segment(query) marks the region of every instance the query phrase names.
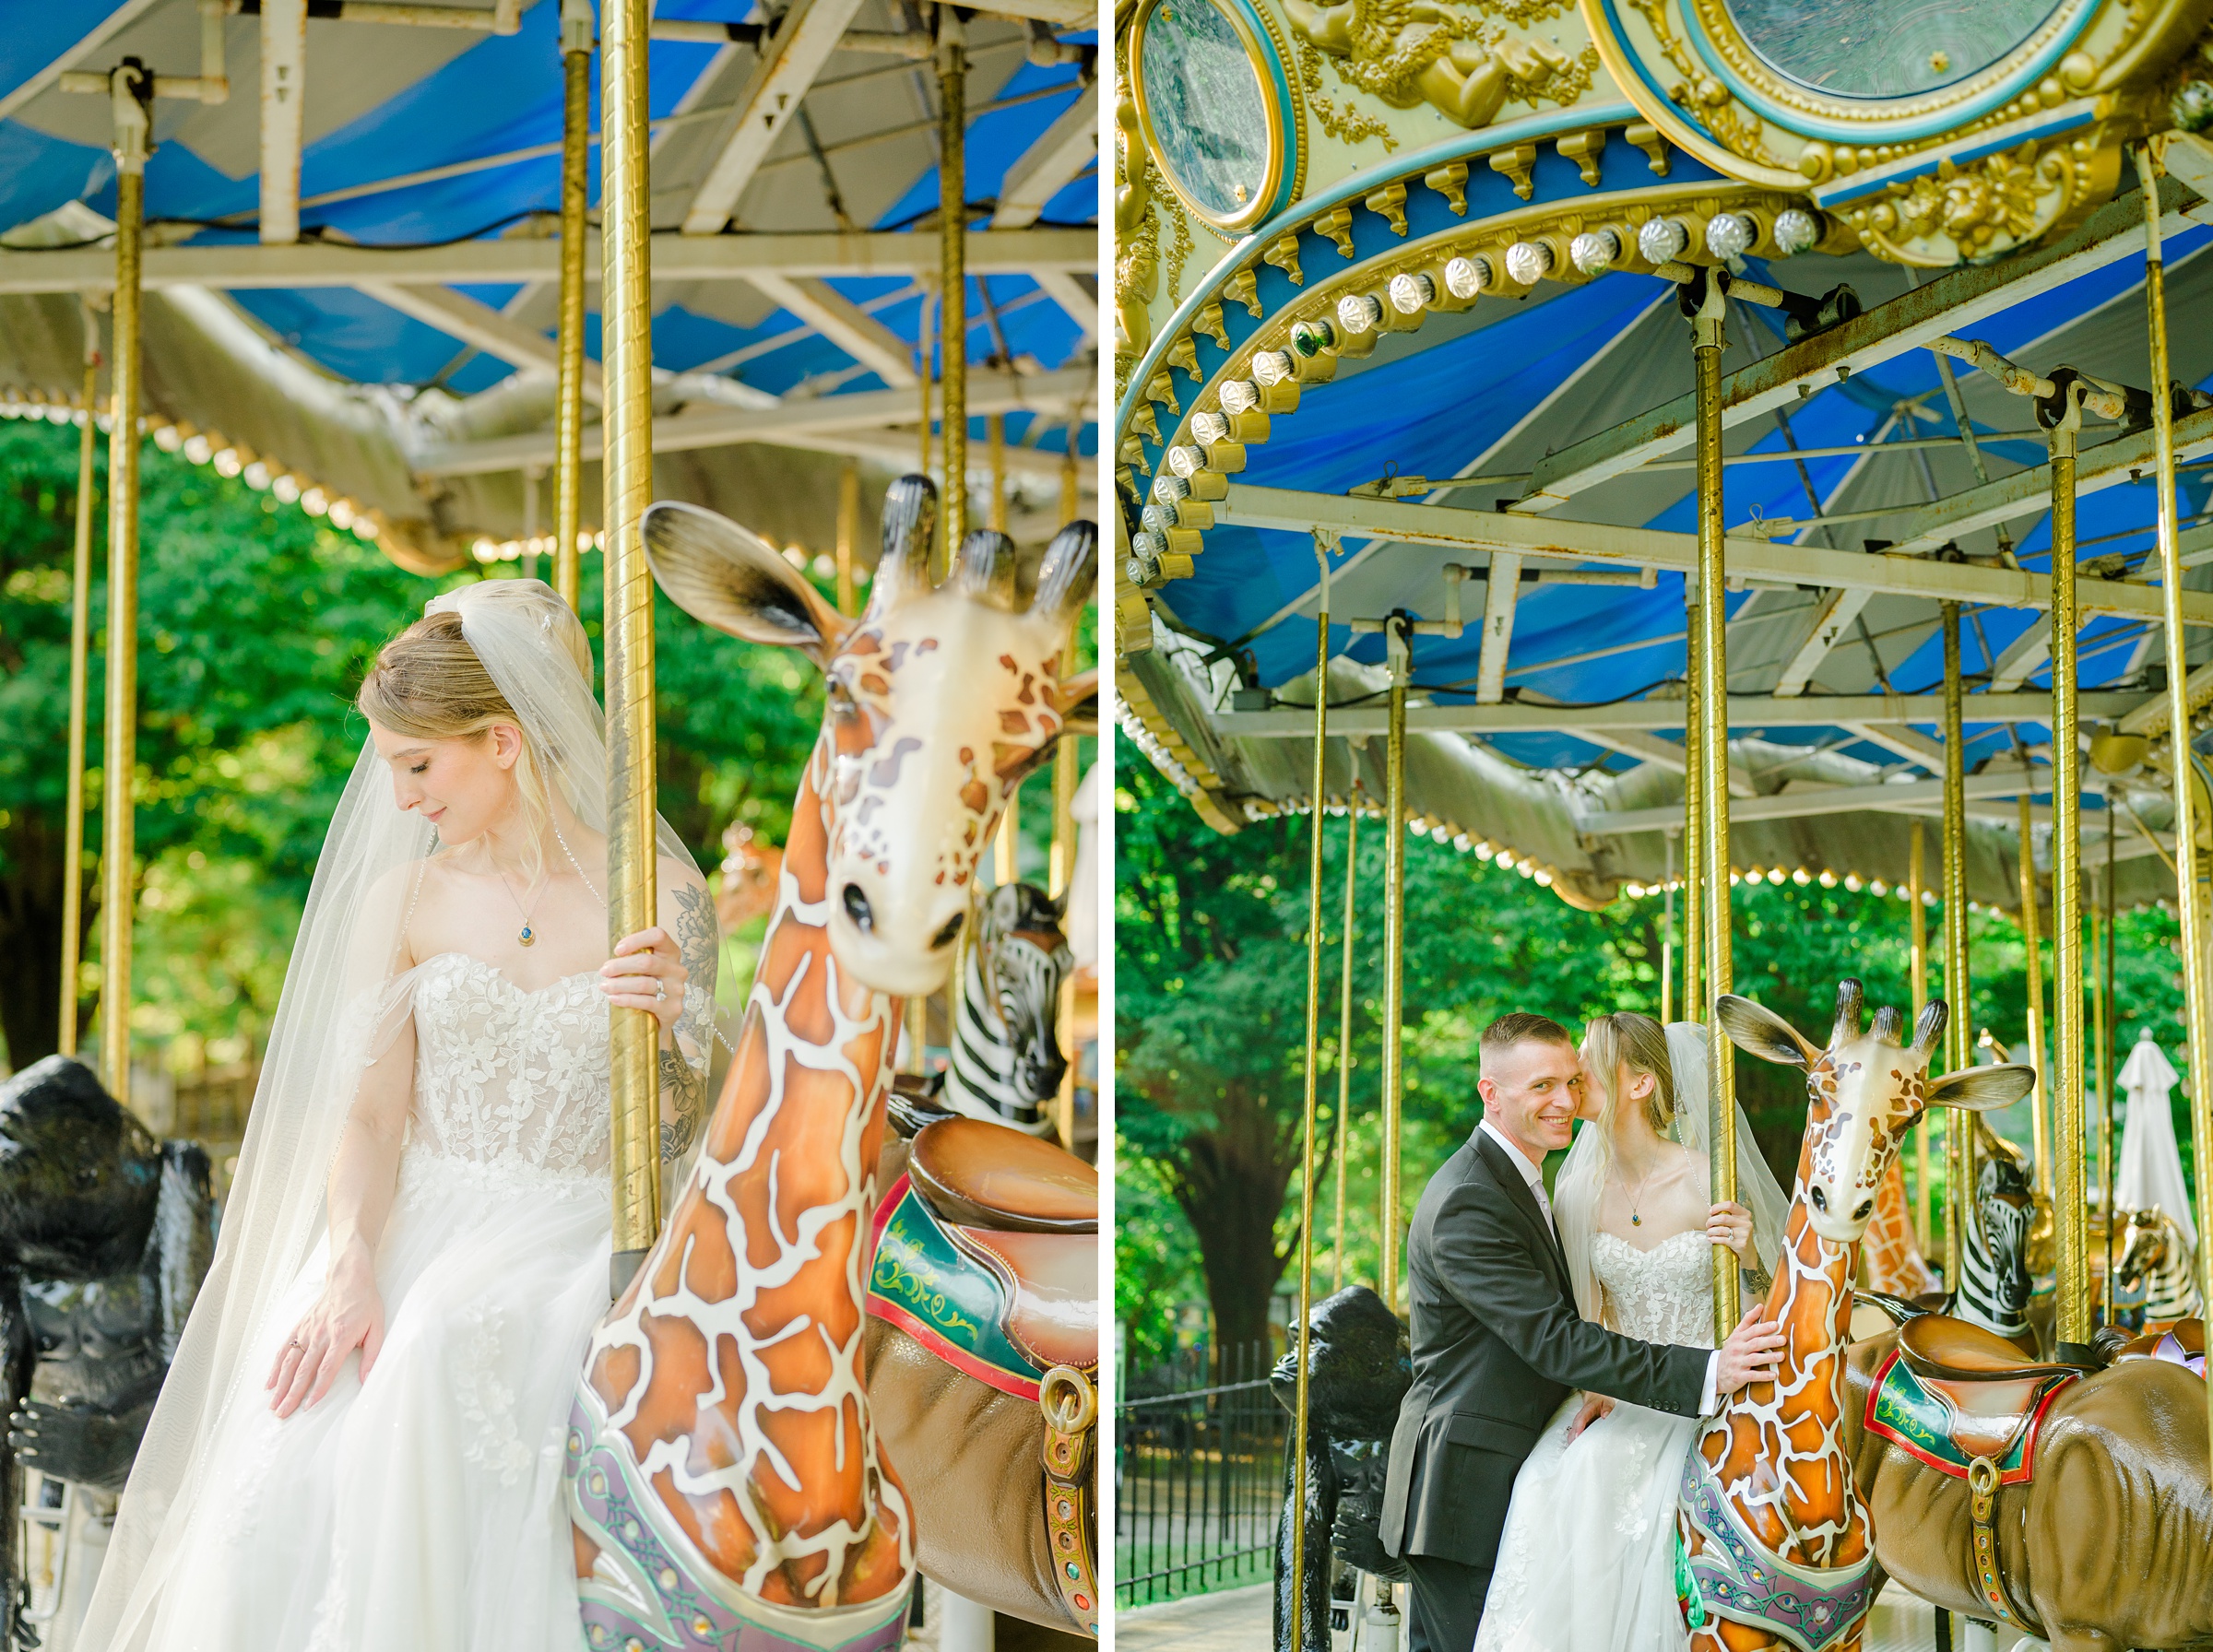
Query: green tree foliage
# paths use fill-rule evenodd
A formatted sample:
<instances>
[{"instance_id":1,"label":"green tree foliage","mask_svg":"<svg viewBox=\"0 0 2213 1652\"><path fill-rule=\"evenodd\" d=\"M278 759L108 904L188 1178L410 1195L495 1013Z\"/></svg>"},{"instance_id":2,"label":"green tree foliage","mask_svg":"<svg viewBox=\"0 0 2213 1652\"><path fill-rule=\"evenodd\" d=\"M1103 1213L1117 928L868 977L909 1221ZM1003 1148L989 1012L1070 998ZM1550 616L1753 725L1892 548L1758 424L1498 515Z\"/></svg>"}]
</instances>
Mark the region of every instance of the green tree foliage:
<instances>
[{"instance_id":1,"label":"green tree foliage","mask_svg":"<svg viewBox=\"0 0 2213 1652\"><path fill-rule=\"evenodd\" d=\"M268 1023L323 833L367 731L349 702L377 648L440 592L488 574L474 567L436 581L401 572L372 546L244 486L148 445L143 450L136 835L140 859L134 1026L146 1038L256 1044ZM34 423L0 424L0 1029L16 1067L51 1051L57 1043L71 560L77 446L76 431ZM743 643L711 631L658 597L656 609L661 809L707 869L717 865L721 827L740 818L778 843L821 714L818 677L797 653ZM100 766L106 596L104 442L98 473L85 915L88 938L82 1014L96 997ZM585 620L598 647L598 560L585 560Z\"/></svg>"},{"instance_id":2,"label":"green tree foliage","mask_svg":"<svg viewBox=\"0 0 2213 1652\"><path fill-rule=\"evenodd\" d=\"M1131 1370L1161 1361L1202 1291L1217 1348L1265 1336L1272 1293L1295 1290L1306 975L1308 819L1260 821L1228 838L1213 832L1127 742L1117 754L1117 1050L1118 1067L1118 1302ZM1576 911L1531 879L1416 837L1406 855L1403 1198L1409 1214L1426 1179L1480 1121L1475 1054L1482 1027L1512 1009L1546 1013L1577 1032L1590 1017L1617 1009L1660 1014L1663 901L1623 898L1598 914ZM1783 880L1733 889L1734 986L1824 1040L1840 978L1862 979L1869 1003L1910 1009L1908 910L1901 894ZM1378 1141L1384 843L1378 824L1359 829L1343 1278L1374 1282L1380 1227ZM1345 821L1326 821L1316 1292L1329 1290L1335 1263L1335 1139ZM2117 995L2126 1038L2143 1023L2172 1051L2181 1042L2173 918L2148 909L2121 917ZM2026 961L2018 929L1998 914L1975 913L1970 926L1975 1024L2012 1045L2025 1037ZM1802 1075L1739 1055L1737 1086L1763 1155L1789 1186L1805 1116ZM2178 1095L2175 1116L2187 1161L2187 1120ZM1941 995L1941 973L1933 959L1927 990Z\"/></svg>"}]
</instances>

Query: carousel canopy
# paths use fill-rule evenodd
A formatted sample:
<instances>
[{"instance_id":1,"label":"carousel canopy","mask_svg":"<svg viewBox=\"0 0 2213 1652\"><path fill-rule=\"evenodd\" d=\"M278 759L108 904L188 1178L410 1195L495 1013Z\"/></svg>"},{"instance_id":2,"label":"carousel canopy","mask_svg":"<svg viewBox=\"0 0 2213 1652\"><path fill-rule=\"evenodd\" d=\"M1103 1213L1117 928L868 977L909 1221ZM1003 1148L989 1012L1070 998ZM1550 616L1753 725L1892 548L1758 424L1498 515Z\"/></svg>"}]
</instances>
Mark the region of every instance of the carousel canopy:
<instances>
[{"instance_id":1,"label":"carousel canopy","mask_svg":"<svg viewBox=\"0 0 2213 1652\"><path fill-rule=\"evenodd\" d=\"M1138 631L1123 630L1124 726L1218 827L1310 803L1319 547L1330 562L1329 805L1374 808L1383 797L1386 642L1375 621L1400 609L1430 625L1412 639L1406 803L1416 831L1513 862L1581 905L1680 873L1686 580L1696 562L1691 333L1668 281L1621 268L1589 278L1565 271L1383 336L1369 355L1346 353L1245 450L1186 575L1156 579ZM1940 603L1962 603L1971 897L2018 906L2018 796L2033 798L2032 855L2049 871L2050 674L2048 466L2033 404L1963 363L1947 387L1930 340L1971 336L2040 375L2062 368L2148 387L2142 197L2125 190L2042 248L1987 266L1917 271L1857 250L1734 261L1738 278L1817 300L1849 286L1864 314L1800 340L1781 310L1732 299L1723 362L1733 860L1747 873L1905 880L1911 820L1925 816L1933 884L1942 771ZM2077 640L2084 728L2157 736L2165 722L2149 430L2089 419L2082 438L2077 532L2086 622ZM2124 902L2172 896L2171 789L2158 750L2110 744L2084 810L2085 860L2101 875L2110 827ZM2175 377L2195 386L2213 377L2212 209L2171 176L2166 249ZM1133 513L1169 453L1138 440L1165 353L1222 283L1201 280L1131 372L1119 417ZM2213 412L2181 419L2183 547L2192 591L2213 589L2212 473ZM1350 281L1407 263L1382 216L1350 211L1349 274L1307 252L1307 273ZM1505 177L1470 171L1467 219L1517 210ZM1297 299L1272 271L1261 272L1261 308ZM1266 226L1222 260L1226 273L1271 238ZM1676 154L1670 185L1713 176ZM1641 171L1643 156L1615 143L1606 165ZM2213 631L2193 630L2190 660L2213 655ZM1357 206L1366 178L1332 191ZM1563 154L1561 193L1580 189Z\"/></svg>"},{"instance_id":2,"label":"carousel canopy","mask_svg":"<svg viewBox=\"0 0 2213 1652\"><path fill-rule=\"evenodd\" d=\"M302 53L254 0L68 0L17 10L0 44L0 395L11 412L58 416L82 398L84 324L114 282L110 100L90 79L134 57L189 95L158 98L147 180L146 408L158 441L336 511L410 566L439 567L550 526L563 86L561 0L376 6L309 1ZM900 0L802 0L764 14L742 0L669 0L657 8L651 58L656 492L714 505L785 541L823 549L834 535L835 470L854 457L887 475L917 464L919 373L934 366L923 306L939 267L936 66L924 13ZM1096 100L1091 9L1063 0L1018 0L967 25L968 395L973 479L988 475L987 417L1002 414L1016 536L1035 537L1057 524L1061 454L1095 449ZM598 86L594 59L586 354L598 352ZM598 525L598 412L587 404L584 520ZM284 75L304 88L295 111L266 89Z\"/></svg>"}]
</instances>

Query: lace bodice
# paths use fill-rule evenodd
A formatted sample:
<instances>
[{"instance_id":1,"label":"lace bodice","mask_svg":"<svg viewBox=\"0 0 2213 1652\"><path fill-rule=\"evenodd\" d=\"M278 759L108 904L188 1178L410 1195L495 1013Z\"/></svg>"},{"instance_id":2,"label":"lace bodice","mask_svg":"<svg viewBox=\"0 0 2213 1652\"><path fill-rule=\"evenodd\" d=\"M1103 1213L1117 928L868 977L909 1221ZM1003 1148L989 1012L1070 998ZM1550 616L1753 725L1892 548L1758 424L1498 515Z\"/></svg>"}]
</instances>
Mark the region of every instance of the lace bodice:
<instances>
[{"instance_id":1,"label":"lace bodice","mask_svg":"<svg viewBox=\"0 0 2213 1652\"><path fill-rule=\"evenodd\" d=\"M1603 1229L1593 1234L1590 1266L1606 1293L1610 1324L1622 1334L1643 1341L1704 1348L1713 1347L1710 1244L1702 1230L1686 1230L1645 1251Z\"/></svg>"}]
</instances>

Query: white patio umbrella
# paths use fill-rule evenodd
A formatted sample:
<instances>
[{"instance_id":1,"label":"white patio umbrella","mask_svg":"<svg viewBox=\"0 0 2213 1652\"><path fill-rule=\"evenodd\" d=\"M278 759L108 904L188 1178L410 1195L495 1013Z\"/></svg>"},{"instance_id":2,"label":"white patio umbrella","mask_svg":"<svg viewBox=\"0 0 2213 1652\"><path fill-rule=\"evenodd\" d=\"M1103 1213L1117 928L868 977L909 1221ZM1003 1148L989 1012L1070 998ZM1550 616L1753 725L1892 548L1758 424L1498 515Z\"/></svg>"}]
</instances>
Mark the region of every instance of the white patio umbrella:
<instances>
[{"instance_id":1,"label":"white patio umbrella","mask_svg":"<svg viewBox=\"0 0 2213 1652\"><path fill-rule=\"evenodd\" d=\"M2194 1247L2196 1233L2174 1132L2169 1097L2180 1077L2159 1046L2145 1031L2123 1068L2118 1080L2127 1097L2117 1174L2116 1204L2121 1210L2145 1210L2155 1204L2177 1220Z\"/></svg>"}]
</instances>

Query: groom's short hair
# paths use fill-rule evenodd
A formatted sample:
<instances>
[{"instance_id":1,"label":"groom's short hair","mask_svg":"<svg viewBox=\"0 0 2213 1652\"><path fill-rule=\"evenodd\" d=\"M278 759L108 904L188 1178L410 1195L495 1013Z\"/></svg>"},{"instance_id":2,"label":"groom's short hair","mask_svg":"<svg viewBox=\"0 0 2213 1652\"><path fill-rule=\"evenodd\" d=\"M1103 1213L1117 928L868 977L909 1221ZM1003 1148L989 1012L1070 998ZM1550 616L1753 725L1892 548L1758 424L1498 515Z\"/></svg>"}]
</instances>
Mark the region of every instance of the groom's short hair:
<instances>
[{"instance_id":1,"label":"groom's short hair","mask_svg":"<svg viewBox=\"0 0 2213 1652\"><path fill-rule=\"evenodd\" d=\"M1485 1056L1499 1053L1523 1043L1539 1043L1574 1048L1574 1039L1560 1023L1544 1015L1518 1011L1509 1013L1495 1020L1485 1028L1480 1037L1480 1054Z\"/></svg>"}]
</instances>

